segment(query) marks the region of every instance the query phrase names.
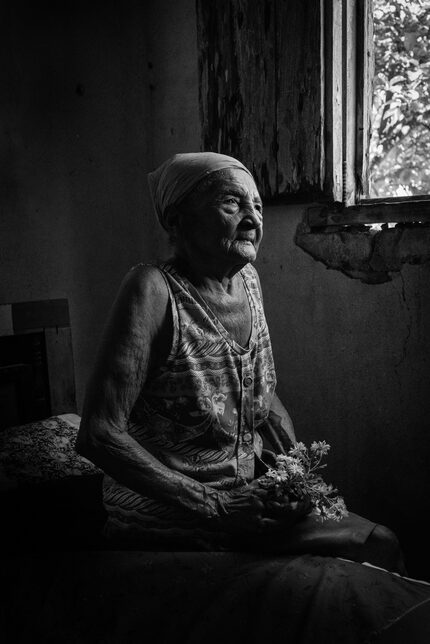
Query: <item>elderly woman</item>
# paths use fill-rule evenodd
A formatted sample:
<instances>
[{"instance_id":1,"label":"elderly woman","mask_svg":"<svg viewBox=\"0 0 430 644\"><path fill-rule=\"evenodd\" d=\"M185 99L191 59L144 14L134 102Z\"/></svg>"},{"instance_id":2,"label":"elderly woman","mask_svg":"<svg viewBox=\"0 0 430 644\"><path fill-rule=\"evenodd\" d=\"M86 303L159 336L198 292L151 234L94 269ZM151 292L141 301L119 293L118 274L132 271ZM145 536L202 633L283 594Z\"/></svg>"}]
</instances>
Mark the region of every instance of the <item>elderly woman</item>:
<instances>
[{"instance_id":1,"label":"elderly woman","mask_svg":"<svg viewBox=\"0 0 430 644\"><path fill-rule=\"evenodd\" d=\"M403 565L396 538L389 530L353 514L339 523L317 523L304 505L288 503L287 498L271 504L257 481L271 453L285 452L295 439L292 421L275 393L276 376L257 272L253 267L263 233L263 206L251 173L237 159L214 153L176 154L148 177L158 220L167 232L174 252L171 260L155 265L137 265L126 275L110 315L93 375L89 383L76 449L105 470L104 501L108 516L104 535L115 542L162 549L252 549L339 555L360 561L366 560L402 573Z\"/></svg>"}]
</instances>

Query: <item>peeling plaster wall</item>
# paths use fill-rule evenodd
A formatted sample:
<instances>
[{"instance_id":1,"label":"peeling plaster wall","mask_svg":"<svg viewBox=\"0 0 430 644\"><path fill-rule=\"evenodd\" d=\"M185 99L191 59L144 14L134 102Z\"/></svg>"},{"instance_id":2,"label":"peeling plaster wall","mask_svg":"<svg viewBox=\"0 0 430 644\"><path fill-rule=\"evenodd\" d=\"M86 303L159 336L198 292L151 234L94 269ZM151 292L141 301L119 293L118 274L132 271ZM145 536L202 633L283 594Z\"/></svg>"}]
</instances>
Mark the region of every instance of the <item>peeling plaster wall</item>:
<instances>
[{"instance_id":1,"label":"peeling plaster wall","mask_svg":"<svg viewBox=\"0 0 430 644\"><path fill-rule=\"evenodd\" d=\"M337 227L329 227L323 230L311 230L307 224L305 215L304 221L299 224L295 236L296 243L305 251L329 268L339 270L350 277L357 279L369 284L378 284L392 280L394 275L400 272L405 264L423 264L430 261L430 224L399 224L391 229L385 225L377 232L369 230L367 226Z\"/></svg>"},{"instance_id":2,"label":"peeling plaster wall","mask_svg":"<svg viewBox=\"0 0 430 644\"><path fill-rule=\"evenodd\" d=\"M396 530L406 548L411 568L417 576L425 573L430 580L430 562L421 564L420 559L427 548L424 512L430 510L428 491L430 487L430 265L406 266L387 283L372 285L353 279L314 260L294 243L296 228L303 216L303 206L265 208L265 234L258 261L279 380L278 390L293 418L298 437L306 442L325 438L333 447L326 476L340 487L351 509Z\"/></svg>"}]
</instances>

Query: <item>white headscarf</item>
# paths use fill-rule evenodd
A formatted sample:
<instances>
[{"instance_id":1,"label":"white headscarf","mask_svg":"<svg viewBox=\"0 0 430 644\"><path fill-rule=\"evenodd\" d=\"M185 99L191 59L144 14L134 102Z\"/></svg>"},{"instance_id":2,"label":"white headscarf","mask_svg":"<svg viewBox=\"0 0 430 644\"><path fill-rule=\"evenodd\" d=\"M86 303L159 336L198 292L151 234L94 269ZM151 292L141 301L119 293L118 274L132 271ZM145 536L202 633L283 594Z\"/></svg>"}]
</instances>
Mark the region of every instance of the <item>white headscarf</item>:
<instances>
[{"instance_id":1,"label":"white headscarf","mask_svg":"<svg viewBox=\"0 0 430 644\"><path fill-rule=\"evenodd\" d=\"M165 228L165 220L164 216L167 206L177 204L206 176L216 171L231 168L237 168L245 171L252 177L251 173L243 164L233 157L212 152L202 152L198 153L186 153L176 154L161 165L154 171L147 175L152 199L157 216L161 225Z\"/></svg>"}]
</instances>

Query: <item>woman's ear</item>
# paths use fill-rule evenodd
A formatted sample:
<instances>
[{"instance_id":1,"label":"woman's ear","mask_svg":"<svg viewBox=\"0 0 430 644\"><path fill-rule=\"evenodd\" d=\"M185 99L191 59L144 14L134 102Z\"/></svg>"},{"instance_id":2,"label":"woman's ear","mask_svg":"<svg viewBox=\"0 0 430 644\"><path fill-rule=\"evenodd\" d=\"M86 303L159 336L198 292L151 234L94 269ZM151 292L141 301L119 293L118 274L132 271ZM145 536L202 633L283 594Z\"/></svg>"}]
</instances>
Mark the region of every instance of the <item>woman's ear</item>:
<instances>
[{"instance_id":1,"label":"woman's ear","mask_svg":"<svg viewBox=\"0 0 430 644\"><path fill-rule=\"evenodd\" d=\"M176 246L181 236L181 230L182 224L183 214L175 205L171 205L167 207L164 216L164 226L167 232L170 244Z\"/></svg>"},{"instance_id":2,"label":"woman's ear","mask_svg":"<svg viewBox=\"0 0 430 644\"><path fill-rule=\"evenodd\" d=\"M166 209L164 216L164 221L166 228L170 230L173 227L177 227L179 222L179 212L175 205L169 205Z\"/></svg>"},{"instance_id":3,"label":"woman's ear","mask_svg":"<svg viewBox=\"0 0 430 644\"><path fill-rule=\"evenodd\" d=\"M179 228L180 218L180 214L181 214L174 204L167 207L164 216L164 224L169 236L177 234Z\"/></svg>"}]
</instances>

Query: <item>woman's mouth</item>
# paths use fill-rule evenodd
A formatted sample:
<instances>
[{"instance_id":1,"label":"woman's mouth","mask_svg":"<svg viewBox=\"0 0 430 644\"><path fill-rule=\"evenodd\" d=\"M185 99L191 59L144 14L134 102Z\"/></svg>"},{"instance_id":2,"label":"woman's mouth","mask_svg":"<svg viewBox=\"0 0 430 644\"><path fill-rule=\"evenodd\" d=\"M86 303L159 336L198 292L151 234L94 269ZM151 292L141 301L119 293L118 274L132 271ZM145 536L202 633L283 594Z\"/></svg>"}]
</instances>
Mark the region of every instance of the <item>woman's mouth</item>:
<instances>
[{"instance_id":1,"label":"woman's mouth","mask_svg":"<svg viewBox=\"0 0 430 644\"><path fill-rule=\"evenodd\" d=\"M242 234L236 238L236 241L243 242L247 242L253 244L254 244L255 240L255 235L253 234Z\"/></svg>"}]
</instances>

